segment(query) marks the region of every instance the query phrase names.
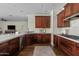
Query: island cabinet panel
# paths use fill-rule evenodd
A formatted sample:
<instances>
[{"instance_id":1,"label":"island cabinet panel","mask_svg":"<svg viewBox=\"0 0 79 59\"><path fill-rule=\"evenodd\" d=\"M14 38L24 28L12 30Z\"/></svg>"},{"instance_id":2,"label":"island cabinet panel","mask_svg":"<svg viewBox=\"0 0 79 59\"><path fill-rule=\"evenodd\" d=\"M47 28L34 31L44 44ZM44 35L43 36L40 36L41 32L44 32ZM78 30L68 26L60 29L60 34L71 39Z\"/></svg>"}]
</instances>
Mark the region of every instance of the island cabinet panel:
<instances>
[{"instance_id":1,"label":"island cabinet panel","mask_svg":"<svg viewBox=\"0 0 79 59\"><path fill-rule=\"evenodd\" d=\"M35 16L35 28L50 28L50 16Z\"/></svg>"},{"instance_id":2,"label":"island cabinet panel","mask_svg":"<svg viewBox=\"0 0 79 59\"><path fill-rule=\"evenodd\" d=\"M65 18L66 18L72 15L73 11L72 13L72 7L73 9L72 5L74 4L70 3L68 3L64 6L65 14Z\"/></svg>"},{"instance_id":3,"label":"island cabinet panel","mask_svg":"<svg viewBox=\"0 0 79 59\"><path fill-rule=\"evenodd\" d=\"M4 56L9 55L8 44L7 42L3 42L5 43L0 43L0 56Z\"/></svg>"},{"instance_id":4,"label":"island cabinet panel","mask_svg":"<svg viewBox=\"0 0 79 59\"><path fill-rule=\"evenodd\" d=\"M79 3L73 3L73 9L72 7L73 13L74 14L79 13Z\"/></svg>"},{"instance_id":5,"label":"island cabinet panel","mask_svg":"<svg viewBox=\"0 0 79 59\"><path fill-rule=\"evenodd\" d=\"M19 38L15 38L9 41L9 51L10 55L13 55L19 51Z\"/></svg>"},{"instance_id":6,"label":"island cabinet panel","mask_svg":"<svg viewBox=\"0 0 79 59\"><path fill-rule=\"evenodd\" d=\"M24 44L25 46L30 45L32 44L31 39L32 38L33 39L31 34L27 34L25 35Z\"/></svg>"}]
</instances>

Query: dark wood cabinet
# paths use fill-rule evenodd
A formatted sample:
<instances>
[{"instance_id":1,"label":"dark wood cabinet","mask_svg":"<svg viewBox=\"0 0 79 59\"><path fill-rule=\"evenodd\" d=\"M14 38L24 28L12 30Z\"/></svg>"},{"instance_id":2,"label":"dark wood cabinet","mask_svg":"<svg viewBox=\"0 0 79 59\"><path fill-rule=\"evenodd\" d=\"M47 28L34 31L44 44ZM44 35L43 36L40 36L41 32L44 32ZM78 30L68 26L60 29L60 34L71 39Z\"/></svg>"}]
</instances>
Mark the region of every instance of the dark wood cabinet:
<instances>
[{"instance_id":1,"label":"dark wood cabinet","mask_svg":"<svg viewBox=\"0 0 79 59\"><path fill-rule=\"evenodd\" d=\"M66 27L70 27L70 21L68 20L64 20L65 15L65 11L63 9L57 16L57 27L59 28Z\"/></svg>"},{"instance_id":2,"label":"dark wood cabinet","mask_svg":"<svg viewBox=\"0 0 79 59\"><path fill-rule=\"evenodd\" d=\"M65 14L65 18L66 18L72 15L72 5L74 4L70 3L67 3L64 7Z\"/></svg>"},{"instance_id":3,"label":"dark wood cabinet","mask_svg":"<svg viewBox=\"0 0 79 59\"><path fill-rule=\"evenodd\" d=\"M54 35L54 41L53 42L55 47L60 48L60 45L61 37L60 37L56 35Z\"/></svg>"},{"instance_id":4,"label":"dark wood cabinet","mask_svg":"<svg viewBox=\"0 0 79 59\"><path fill-rule=\"evenodd\" d=\"M3 56L9 55L8 44L7 42L3 42L5 43L0 43L0 56L2 56L5 55Z\"/></svg>"},{"instance_id":5,"label":"dark wood cabinet","mask_svg":"<svg viewBox=\"0 0 79 59\"><path fill-rule=\"evenodd\" d=\"M58 47L58 37L55 35L54 34L54 38L53 42L55 47Z\"/></svg>"},{"instance_id":6,"label":"dark wood cabinet","mask_svg":"<svg viewBox=\"0 0 79 59\"><path fill-rule=\"evenodd\" d=\"M79 3L73 3L72 7L73 6L72 8L73 14L79 13Z\"/></svg>"},{"instance_id":7,"label":"dark wood cabinet","mask_svg":"<svg viewBox=\"0 0 79 59\"><path fill-rule=\"evenodd\" d=\"M19 52L19 38L15 38L11 40L8 42L9 46L8 44L9 48L9 53L10 55L14 55L18 50Z\"/></svg>"},{"instance_id":8,"label":"dark wood cabinet","mask_svg":"<svg viewBox=\"0 0 79 59\"><path fill-rule=\"evenodd\" d=\"M64 27L70 27L70 21L68 20L64 20Z\"/></svg>"},{"instance_id":9,"label":"dark wood cabinet","mask_svg":"<svg viewBox=\"0 0 79 59\"><path fill-rule=\"evenodd\" d=\"M62 10L57 16L57 27L64 27L64 10Z\"/></svg>"},{"instance_id":10,"label":"dark wood cabinet","mask_svg":"<svg viewBox=\"0 0 79 59\"><path fill-rule=\"evenodd\" d=\"M50 44L51 38L51 34L35 34L35 38L37 41L37 43L45 43Z\"/></svg>"},{"instance_id":11,"label":"dark wood cabinet","mask_svg":"<svg viewBox=\"0 0 79 59\"><path fill-rule=\"evenodd\" d=\"M60 36L56 35L54 35L54 46L56 47L68 55L75 56L79 56L79 43L73 41ZM70 39L71 39L71 38L70 37ZM74 39L73 38L73 40L74 40Z\"/></svg>"},{"instance_id":12,"label":"dark wood cabinet","mask_svg":"<svg viewBox=\"0 0 79 59\"><path fill-rule=\"evenodd\" d=\"M31 39L33 39L32 36L32 34L27 34L25 35L24 44L25 46L30 45L32 44Z\"/></svg>"},{"instance_id":13,"label":"dark wood cabinet","mask_svg":"<svg viewBox=\"0 0 79 59\"><path fill-rule=\"evenodd\" d=\"M35 16L35 27L37 28L41 28L42 27L41 20L42 22L41 17L41 16Z\"/></svg>"},{"instance_id":14,"label":"dark wood cabinet","mask_svg":"<svg viewBox=\"0 0 79 59\"><path fill-rule=\"evenodd\" d=\"M25 46L28 45L37 44L44 43L42 44L46 43L44 44L50 44L51 38L51 34L30 34L28 35L27 33L25 41Z\"/></svg>"},{"instance_id":15,"label":"dark wood cabinet","mask_svg":"<svg viewBox=\"0 0 79 59\"><path fill-rule=\"evenodd\" d=\"M35 28L50 28L50 16L35 16Z\"/></svg>"},{"instance_id":16,"label":"dark wood cabinet","mask_svg":"<svg viewBox=\"0 0 79 59\"><path fill-rule=\"evenodd\" d=\"M12 55L16 54L19 50L19 38L14 38L14 39L1 43L0 44L0 55L1 55L5 56L6 54L6 56L11 55Z\"/></svg>"}]
</instances>

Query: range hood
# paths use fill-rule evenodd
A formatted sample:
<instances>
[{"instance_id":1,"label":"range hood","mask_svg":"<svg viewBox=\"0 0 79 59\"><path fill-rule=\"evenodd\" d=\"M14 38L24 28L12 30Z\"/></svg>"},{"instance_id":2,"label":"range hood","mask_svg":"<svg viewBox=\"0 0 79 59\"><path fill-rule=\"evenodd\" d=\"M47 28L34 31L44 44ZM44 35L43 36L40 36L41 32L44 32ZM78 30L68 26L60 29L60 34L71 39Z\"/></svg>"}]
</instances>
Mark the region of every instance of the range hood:
<instances>
[{"instance_id":1,"label":"range hood","mask_svg":"<svg viewBox=\"0 0 79 59\"><path fill-rule=\"evenodd\" d=\"M79 19L79 13L75 14L71 16L64 19L65 20L72 20Z\"/></svg>"}]
</instances>

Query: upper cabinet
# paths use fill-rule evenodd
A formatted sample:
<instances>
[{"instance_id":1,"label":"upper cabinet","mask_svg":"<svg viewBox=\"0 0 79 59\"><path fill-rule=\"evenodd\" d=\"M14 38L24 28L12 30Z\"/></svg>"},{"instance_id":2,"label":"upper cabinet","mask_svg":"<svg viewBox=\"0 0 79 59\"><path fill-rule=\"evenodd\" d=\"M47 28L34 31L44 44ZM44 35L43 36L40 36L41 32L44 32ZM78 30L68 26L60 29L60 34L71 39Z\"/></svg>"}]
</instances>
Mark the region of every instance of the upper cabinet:
<instances>
[{"instance_id":1,"label":"upper cabinet","mask_svg":"<svg viewBox=\"0 0 79 59\"><path fill-rule=\"evenodd\" d=\"M65 20L64 23L64 27L70 27L70 21L69 20Z\"/></svg>"},{"instance_id":2,"label":"upper cabinet","mask_svg":"<svg viewBox=\"0 0 79 59\"><path fill-rule=\"evenodd\" d=\"M35 28L50 28L50 16L35 16Z\"/></svg>"},{"instance_id":3,"label":"upper cabinet","mask_svg":"<svg viewBox=\"0 0 79 59\"><path fill-rule=\"evenodd\" d=\"M65 5L64 8L65 14L65 18L66 18L72 15L72 5L74 4L71 3L69 3Z\"/></svg>"},{"instance_id":4,"label":"upper cabinet","mask_svg":"<svg viewBox=\"0 0 79 59\"><path fill-rule=\"evenodd\" d=\"M73 9L71 10L73 10L73 14L79 13L79 3L73 3L72 7L73 5Z\"/></svg>"},{"instance_id":5,"label":"upper cabinet","mask_svg":"<svg viewBox=\"0 0 79 59\"><path fill-rule=\"evenodd\" d=\"M67 17L71 18L71 15L73 17L77 15L78 12L79 14L79 3L68 3L64 6L65 14L65 18L67 18Z\"/></svg>"},{"instance_id":6,"label":"upper cabinet","mask_svg":"<svg viewBox=\"0 0 79 59\"><path fill-rule=\"evenodd\" d=\"M57 27L63 27L64 25L64 10L62 10L57 16Z\"/></svg>"},{"instance_id":7,"label":"upper cabinet","mask_svg":"<svg viewBox=\"0 0 79 59\"><path fill-rule=\"evenodd\" d=\"M35 16L35 27L37 28L41 28L42 24L41 26L41 16Z\"/></svg>"}]
</instances>

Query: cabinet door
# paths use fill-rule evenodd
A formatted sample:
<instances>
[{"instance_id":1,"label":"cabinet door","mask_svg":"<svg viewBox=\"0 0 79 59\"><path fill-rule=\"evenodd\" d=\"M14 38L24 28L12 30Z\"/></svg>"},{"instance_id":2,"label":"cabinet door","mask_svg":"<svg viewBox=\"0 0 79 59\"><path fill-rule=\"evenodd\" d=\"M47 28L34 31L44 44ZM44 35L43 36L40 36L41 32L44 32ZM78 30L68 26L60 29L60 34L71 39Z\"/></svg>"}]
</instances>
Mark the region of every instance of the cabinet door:
<instances>
[{"instance_id":1,"label":"cabinet door","mask_svg":"<svg viewBox=\"0 0 79 59\"><path fill-rule=\"evenodd\" d=\"M41 28L42 27L41 22L42 21L41 16L35 16L35 27L37 28Z\"/></svg>"},{"instance_id":2,"label":"cabinet door","mask_svg":"<svg viewBox=\"0 0 79 59\"><path fill-rule=\"evenodd\" d=\"M50 16L42 16L42 22L41 20L42 28L50 28Z\"/></svg>"},{"instance_id":3,"label":"cabinet door","mask_svg":"<svg viewBox=\"0 0 79 59\"><path fill-rule=\"evenodd\" d=\"M42 43L42 34L36 34L37 43Z\"/></svg>"},{"instance_id":4,"label":"cabinet door","mask_svg":"<svg viewBox=\"0 0 79 59\"><path fill-rule=\"evenodd\" d=\"M27 45L31 45L31 36L33 35L28 34L26 36L25 34L25 38L24 42L25 40L24 45L26 46Z\"/></svg>"},{"instance_id":5,"label":"cabinet door","mask_svg":"<svg viewBox=\"0 0 79 59\"><path fill-rule=\"evenodd\" d=\"M50 28L50 16L36 16L35 19L35 24L36 22L35 27L38 28Z\"/></svg>"},{"instance_id":6,"label":"cabinet door","mask_svg":"<svg viewBox=\"0 0 79 59\"><path fill-rule=\"evenodd\" d=\"M54 39L53 43L54 41L54 46L57 47L58 47L58 36L54 35Z\"/></svg>"},{"instance_id":7,"label":"cabinet door","mask_svg":"<svg viewBox=\"0 0 79 59\"><path fill-rule=\"evenodd\" d=\"M79 11L79 3L73 3L73 14L78 13Z\"/></svg>"},{"instance_id":8,"label":"cabinet door","mask_svg":"<svg viewBox=\"0 0 79 59\"><path fill-rule=\"evenodd\" d=\"M47 43L50 44L51 38L51 34L42 34L42 41L43 43Z\"/></svg>"},{"instance_id":9,"label":"cabinet door","mask_svg":"<svg viewBox=\"0 0 79 59\"><path fill-rule=\"evenodd\" d=\"M71 16L72 14L72 3L69 3L64 6L65 14L65 18Z\"/></svg>"},{"instance_id":10,"label":"cabinet door","mask_svg":"<svg viewBox=\"0 0 79 59\"><path fill-rule=\"evenodd\" d=\"M66 21L64 21L64 27L70 27L70 21L68 20Z\"/></svg>"},{"instance_id":11,"label":"cabinet door","mask_svg":"<svg viewBox=\"0 0 79 59\"><path fill-rule=\"evenodd\" d=\"M64 27L64 10L62 10L57 16L57 27Z\"/></svg>"},{"instance_id":12,"label":"cabinet door","mask_svg":"<svg viewBox=\"0 0 79 59\"><path fill-rule=\"evenodd\" d=\"M41 20L42 18L41 22L41 26L42 28L46 28L46 21L47 21L45 16L41 16Z\"/></svg>"},{"instance_id":13,"label":"cabinet door","mask_svg":"<svg viewBox=\"0 0 79 59\"><path fill-rule=\"evenodd\" d=\"M45 21L46 25L45 27L47 28L50 28L50 16L47 16L45 17L46 21L45 19L46 23Z\"/></svg>"},{"instance_id":14,"label":"cabinet door","mask_svg":"<svg viewBox=\"0 0 79 59\"><path fill-rule=\"evenodd\" d=\"M9 41L9 51L10 55L14 55L19 49L19 45L18 38L16 38Z\"/></svg>"},{"instance_id":15,"label":"cabinet door","mask_svg":"<svg viewBox=\"0 0 79 59\"><path fill-rule=\"evenodd\" d=\"M6 42L2 43L0 45L0 55L9 55L8 47L8 43Z\"/></svg>"}]
</instances>

